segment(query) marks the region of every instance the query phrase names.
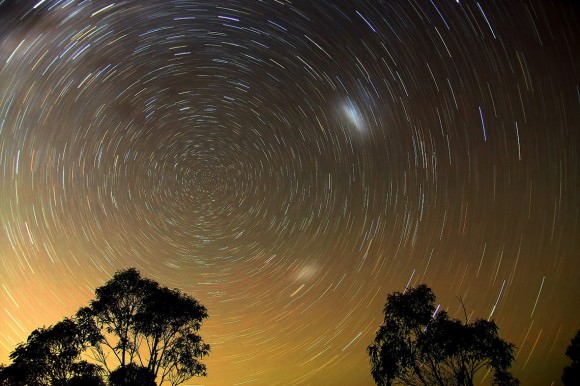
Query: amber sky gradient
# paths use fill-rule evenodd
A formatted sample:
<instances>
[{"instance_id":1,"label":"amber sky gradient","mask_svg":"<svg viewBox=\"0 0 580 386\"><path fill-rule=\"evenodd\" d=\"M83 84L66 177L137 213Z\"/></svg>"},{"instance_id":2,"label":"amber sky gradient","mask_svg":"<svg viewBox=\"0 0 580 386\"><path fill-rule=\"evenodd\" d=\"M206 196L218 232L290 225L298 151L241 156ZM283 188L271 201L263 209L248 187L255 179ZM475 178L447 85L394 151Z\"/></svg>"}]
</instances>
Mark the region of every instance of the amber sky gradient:
<instances>
[{"instance_id":1,"label":"amber sky gradient","mask_svg":"<svg viewBox=\"0 0 580 386\"><path fill-rule=\"evenodd\" d=\"M464 315L456 296L462 296L470 318L495 318L503 336L518 346L514 371L524 385L559 385L566 345L580 327L580 42L579 7L568 1L369 0L327 1L43 0L0 2L0 362L8 362L8 353L36 327L48 325L76 312L115 271L132 266L164 285L176 287L198 298L211 315L200 334L212 345L207 378L190 380L189 385L372 385L366 349L378 327L386 294L423 282L434 288L440 302L455 318Z\"/></svg>"}]
</instances>

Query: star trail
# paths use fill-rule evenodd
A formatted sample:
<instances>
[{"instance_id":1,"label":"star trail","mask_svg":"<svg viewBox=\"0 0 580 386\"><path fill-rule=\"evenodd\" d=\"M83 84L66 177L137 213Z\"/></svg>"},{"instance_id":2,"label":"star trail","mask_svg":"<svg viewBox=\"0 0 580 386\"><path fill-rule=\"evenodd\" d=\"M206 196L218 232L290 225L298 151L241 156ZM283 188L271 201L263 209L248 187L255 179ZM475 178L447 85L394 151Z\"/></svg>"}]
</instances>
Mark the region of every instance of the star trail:
<instances>
[{"instance_id":1,"label":"star trail","mask_svg":"<svg viewBox=\"0 0 580 386\"><path fill-rule=\"evenodd\" d=\"M211 346L207 378L194 378L185 384L224 385L373 385L366 349L380 323L386 294L420 283L429 285L452 316L462 318L460 295L470 318L495 318L502 337L517 345L514 373L523 384L558 385L566 359L563 352L580 325L580 28L578 6L568 1L367 0L315 1L263 0L200 1L0 0L0 362L7 363L9 353L37 327L56 323L90 301L95 290L120 269L134 266L146 276L195 296L210 314L200 333Z\"/></svg>"}]
</instances>

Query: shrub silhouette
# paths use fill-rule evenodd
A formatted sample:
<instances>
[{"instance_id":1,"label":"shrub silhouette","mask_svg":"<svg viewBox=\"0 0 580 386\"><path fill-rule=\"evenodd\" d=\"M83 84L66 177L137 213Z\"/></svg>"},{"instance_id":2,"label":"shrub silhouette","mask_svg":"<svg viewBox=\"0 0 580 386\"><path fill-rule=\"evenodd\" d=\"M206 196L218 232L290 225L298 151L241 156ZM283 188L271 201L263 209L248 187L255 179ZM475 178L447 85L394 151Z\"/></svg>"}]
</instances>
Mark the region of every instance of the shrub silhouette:
<instances>
[{"instance_id":1,"label":"shrub silhouette","mask_svg":"<svg viewBox=\"0 0 580 386\"><path fill-rule=\"evenodd\" d=\"M102 386L105 375L112 385L151 385L168 383L173 386L181 384L193 376L206 376L206 367L198 360L209 354L210 346L204 343L198 333L203 321L207 316L207 310L196 299L177 290L161 286L155 281L142 277L136 269L132 268L115 273L112 279L96 290L96 299L78 311L73 319L67 318L51 327L38 329L32 332L25 343L20 344L10 355L12 362L9 366L0 367L0 385L72 386L81 385Z\"/></svg>"},{"instance_id":2,"label":"shrub silhouette","mask_svg":"<svg viewBox=\"0 0 580 386\"><path fill-rule=\"evenodd\" d=\"M368 348L371 365L371 373L376 384L380 386L405 385L473 386L475 374L480 370L486 368L492 371L494 376L493 384L509 386L520 384L508 371L513 359L514 346L498 337L498 326L493 321L479 320L465 324L449 317L445 311L438 311L435 306L435 296L431 289L425 285L420 285L401 293L397 292L389 295L384 308L384 320L377 332L374 341Z\"/></svg>"}]
</instances>

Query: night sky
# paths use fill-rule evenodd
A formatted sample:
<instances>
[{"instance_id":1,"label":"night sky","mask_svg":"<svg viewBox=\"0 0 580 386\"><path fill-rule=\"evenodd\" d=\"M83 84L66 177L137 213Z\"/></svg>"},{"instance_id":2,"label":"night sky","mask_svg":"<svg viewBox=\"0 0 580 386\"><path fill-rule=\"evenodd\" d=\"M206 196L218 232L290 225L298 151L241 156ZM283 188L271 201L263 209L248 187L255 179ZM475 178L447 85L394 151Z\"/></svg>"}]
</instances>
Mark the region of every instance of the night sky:
<instances>
[{"instance_id":1,"label":"night sky","mask_svg":"<svg viewBox=\"0 0 580 386\"><path fill-rule=\"evenodd\" d=\"M558 385L566 359L563 352L580 324L580 11L571 1L360 0L326 1L255 0L209 1L172 0L78 1L0 1L0 362L8 363L8 353L35 328L57 322L86 304L115 271L134 266L144 275L193 295L208 308L209 316L200 333L211 346L207 378L193 378L187 385L373 385L366 349L382 319L382 310L387 294L421 283L429 285L452 316L462 319L461 295L470 318L496 319L502 336L517 346L514 374L526 385Z\"/></svg>"}]
</instances>

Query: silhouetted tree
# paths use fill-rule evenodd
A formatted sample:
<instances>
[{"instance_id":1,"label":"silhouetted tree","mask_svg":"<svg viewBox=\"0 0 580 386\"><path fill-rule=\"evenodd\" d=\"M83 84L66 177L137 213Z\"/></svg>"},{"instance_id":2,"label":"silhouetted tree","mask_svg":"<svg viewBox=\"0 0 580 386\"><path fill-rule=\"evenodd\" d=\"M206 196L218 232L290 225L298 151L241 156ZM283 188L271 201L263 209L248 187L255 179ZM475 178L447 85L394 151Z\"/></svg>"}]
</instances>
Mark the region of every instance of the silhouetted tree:
<instances>
[{"instance_id":1,"label":"silhouetted tree","mask_svg":"<svg viewBox=\"0 0 580 386\"><path fill-rule=\"evenodd\" d=\"M0 365L0 385L5 386L17 386L24 385L26 380L25 375L23 369L19 369L13 366Z\"/></svg>"},{"instance_id":2,"label":"silhouetted tree","mask_svg":"<svg viewBox=\"0 0 580 386\"><path fill-rule=\"evenodd\" d=\"M196 375L206 376L206 367L198 360L208 354L210 348L198 335L203 319L207 318L207 310L197 300L177 290L159 286L156 282L142 277L136 269L132 268L124 271L117 272L111 280L96 290L96 299L87 307L81 309L77 314L77 321L89 336L97 336L92 343L94 357L111 375L115 367L124 368L132 363L147 369L159 380L159 384L166 382L177 385Z\"/></svg>"},{"instance_id":3,"label":"silhouetted tree","mask_svg":"<svg viewBox=\"0 0 580 386\"><path fill-rule=\"evenodd\" d=\"M567 348L565 353L572 361L571 365L565 367L561 379L564 385L565 386L575 386L580 385L580 329L573 338Z\"/></svg>"},{"instance_id":4,"label":"silhouetted tree","mask_svg":"<svg viewBox=\"0 0 580 386\"><path fill-rule=\"evenodd\" d=\"M154 386L157 378L160 384L167 383L176 386L196 375L206 375L206 366L198 361L209 353L210 348L197 333L207 315L206 309L193 298L175 289L166 288L151 280L142 277L134 268L117 272L110 281L96 290L96 299L87 307L81 308L73 319L65 319L53 326L32 331L26 342L17 346L10 356L12 362L9 366L0 365L0 386L104 386L103 376L107 374L112 385L127 385ZM102 366L79 359L88 348L92 354L92 359Z\"/></svg>"},{"instance_id":5,"label":"silhouetted tree","mask_svg":"<svg viewBox=\"0 0 580 386\"><path fill-rule=\"evenodd\" d=\"M109 386L155 386L155 374L147 368L131 363L123 367L118 368L109 375Z\"/></svg>"},{"instance_id":6,"label":"silhouetted tree","mask_svg":"<svg viewBox=\"0 0 580 386\"><path fill-rule=\"evenodd\" d=\"M78 359L88 344L87 338L73 321L67 318L53 326L38 329L32 332L25 343L19 344L10 355L12 363L1 371L0 380L3 385L34 385L67 386L71 380L82 378L87 379L93 377L99 377L100 367Z\"/></svg>"},{"instance_id":7,"label":"silhouetted tree","mask_svg":"<svg viewBox=\"0 0 580 386\"><path fill-rule=\"evenodd\" d=\"M498 326L493 321L479 320L465 324L449 317L445 311L438 311L435 306L436 297L430 288L425 285L419 285L402 293L398 292L388 295L384 310L384 320L377 332L374 341L368 348L371 364L371 373L378 386L403 385L473 386L475 374L480 370L486 368L494 372L493 384L507 386L520 384L508 371L513 359L514 346L498 337Z\"/></svg>"},{"instance_id":8,"label":"silhouetted tree","mask_svg":"<svg viewBox=\"0 0 580 386\"><path fill-rule=\"evenodd\" d=\"M83 361L75 364L75 374L72 378L67 381L66 386L105 386L105 383L102 378L103 373L103 369L99 366Z\"/></svg>"}]
</instances>

